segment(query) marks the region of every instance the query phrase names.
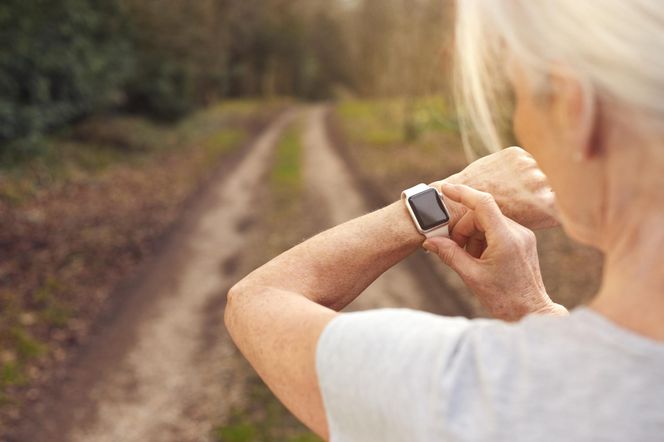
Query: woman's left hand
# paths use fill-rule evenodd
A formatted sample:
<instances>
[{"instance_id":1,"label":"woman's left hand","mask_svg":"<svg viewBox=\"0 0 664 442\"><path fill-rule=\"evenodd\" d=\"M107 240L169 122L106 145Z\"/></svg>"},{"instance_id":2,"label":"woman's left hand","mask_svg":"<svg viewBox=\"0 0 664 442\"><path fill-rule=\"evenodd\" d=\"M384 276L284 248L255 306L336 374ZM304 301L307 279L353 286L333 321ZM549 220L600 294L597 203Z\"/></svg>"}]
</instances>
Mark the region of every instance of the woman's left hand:
<instances>
[{"instance_id":1,"label":"woman's left hand","mask_svg":"<svg viewBox=\"0 0 664 442\"><path fill-rule=\"evenodd\" d=\"M503 215L496 202L491 195L464 185L443 184L442 191L448 198L461 204L468 209L453 228L451 239L439 237L426 240L423 248L438 254L442 261L456 271L494 317L506 320L517 320L530 313L567 314L566 308L552 302L546 292L540 273L535 236L532 231Z\"/></svg>"},{"instance_id":2,"label":"woman's left hand","mask_svg":"<svg viewBox=\"0 0 664 442\"><path fill-rule=\"evenodd\" d=\"M503 214L519 223L531 229L551 228L558 225L553 193L546 178L531 155L521 148L513 146L479 159L468 165L464 170L441 181L432 184L436 186L446 183L467 185L478 190L491 193L495 199ZM452 223L462 217L466 210L464 206L452 202L448 207L453 214Z\"/></svg>"}]
</instances>

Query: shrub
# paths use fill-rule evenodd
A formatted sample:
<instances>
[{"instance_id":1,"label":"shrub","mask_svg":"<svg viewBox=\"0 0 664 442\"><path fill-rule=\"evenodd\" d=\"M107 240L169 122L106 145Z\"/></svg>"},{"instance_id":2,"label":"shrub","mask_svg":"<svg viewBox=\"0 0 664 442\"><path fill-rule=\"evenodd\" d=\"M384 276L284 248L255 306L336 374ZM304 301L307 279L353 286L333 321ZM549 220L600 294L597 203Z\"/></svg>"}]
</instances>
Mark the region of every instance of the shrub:
<instances>
[{"instance_id":1,"label":"shrub","mask_svg":"<svg viewBox=\"0 0 664 442\"><path fill-rule=\"evenodd\" d=\"M118 100L120 88L130 74L133 60L131 46L126 36L127 18L116 0L4 0L0 5L0 40L2 47L0 54L0 142L20 137L37 135Z\"/></svg>"}]
</instances>

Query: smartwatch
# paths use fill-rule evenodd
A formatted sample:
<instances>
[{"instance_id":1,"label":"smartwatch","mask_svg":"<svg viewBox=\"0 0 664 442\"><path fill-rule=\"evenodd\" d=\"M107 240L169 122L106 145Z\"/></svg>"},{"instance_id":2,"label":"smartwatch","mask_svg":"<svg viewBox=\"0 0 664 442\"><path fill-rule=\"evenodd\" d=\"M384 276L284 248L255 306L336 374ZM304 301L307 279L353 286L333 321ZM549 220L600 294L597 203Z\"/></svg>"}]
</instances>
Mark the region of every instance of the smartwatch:
<instances>
[{"instance_id":1,"label":"smartwatch","mask_svg":"<svg viewBox=\"0 0 664 442\"><path fill-rule=\"evenodd\" d=\"M449 229L448 225L450 220L449 212L444 203L442 194L434 187L424 184L419 184L402 192L402 198L418 231L427 238L442 236L449 237Z\"/></svg>"}]
</instances>

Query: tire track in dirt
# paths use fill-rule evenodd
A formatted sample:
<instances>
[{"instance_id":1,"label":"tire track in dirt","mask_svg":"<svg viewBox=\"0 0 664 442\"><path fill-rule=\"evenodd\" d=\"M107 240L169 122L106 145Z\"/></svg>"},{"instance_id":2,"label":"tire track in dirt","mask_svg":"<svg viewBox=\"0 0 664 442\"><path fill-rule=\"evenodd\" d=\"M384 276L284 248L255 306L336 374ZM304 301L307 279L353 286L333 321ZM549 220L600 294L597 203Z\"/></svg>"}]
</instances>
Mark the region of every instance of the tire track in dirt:
<instances>
[{"instance_id":1,"label":"tire track in dirt","mask_svg":"<svg viewBox=\"0 0 664 442\"><path fill-rule=\"evenodd\" d=\"M239 387L244 372L242 363L224 328L222 320L225 292L235 280L240 258L256 209L251 195L259 186L270 164L272 151L282 131L297 115L297 111L290 111L280 117L261 134L250 151L230 174L211 183L187 217L182 230L133 289L126 306L106 332L94 340L95 346L87 349L78 366L74 367L60 395L38 413L39 421L28 425L17 440L55 440L96 442L115 441L199 441L209 439L212 426L230 412L230 407L243 393ZM219 315L210 315L210 308L219 309ZM216 324L209 320L215 317L220 318Z\"/></svg>"}]
</instances>

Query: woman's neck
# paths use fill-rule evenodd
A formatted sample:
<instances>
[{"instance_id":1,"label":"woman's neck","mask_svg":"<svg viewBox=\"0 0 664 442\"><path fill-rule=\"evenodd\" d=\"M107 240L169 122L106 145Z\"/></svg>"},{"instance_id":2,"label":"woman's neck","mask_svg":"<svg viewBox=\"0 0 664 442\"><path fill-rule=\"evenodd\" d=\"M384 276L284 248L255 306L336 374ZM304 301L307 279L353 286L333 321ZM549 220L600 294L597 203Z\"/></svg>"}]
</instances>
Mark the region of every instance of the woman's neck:
<instances>
[{"instance_id":1,"label":"woman's neck","mask_svg":"<svg viewBox=\"0 0 664 442\"><path fill-rule=\"evenodd\" d=\"M601 290L589 306L617 324L654 339L664 341L664 263L662 259L662 250L664 246L664 212L654 200L652 205L647 212L625 214L634 221L623 225L620 233L612 236L615 240L607 249L604 268L604 274Z\"/></svg>"}]
</instances>

